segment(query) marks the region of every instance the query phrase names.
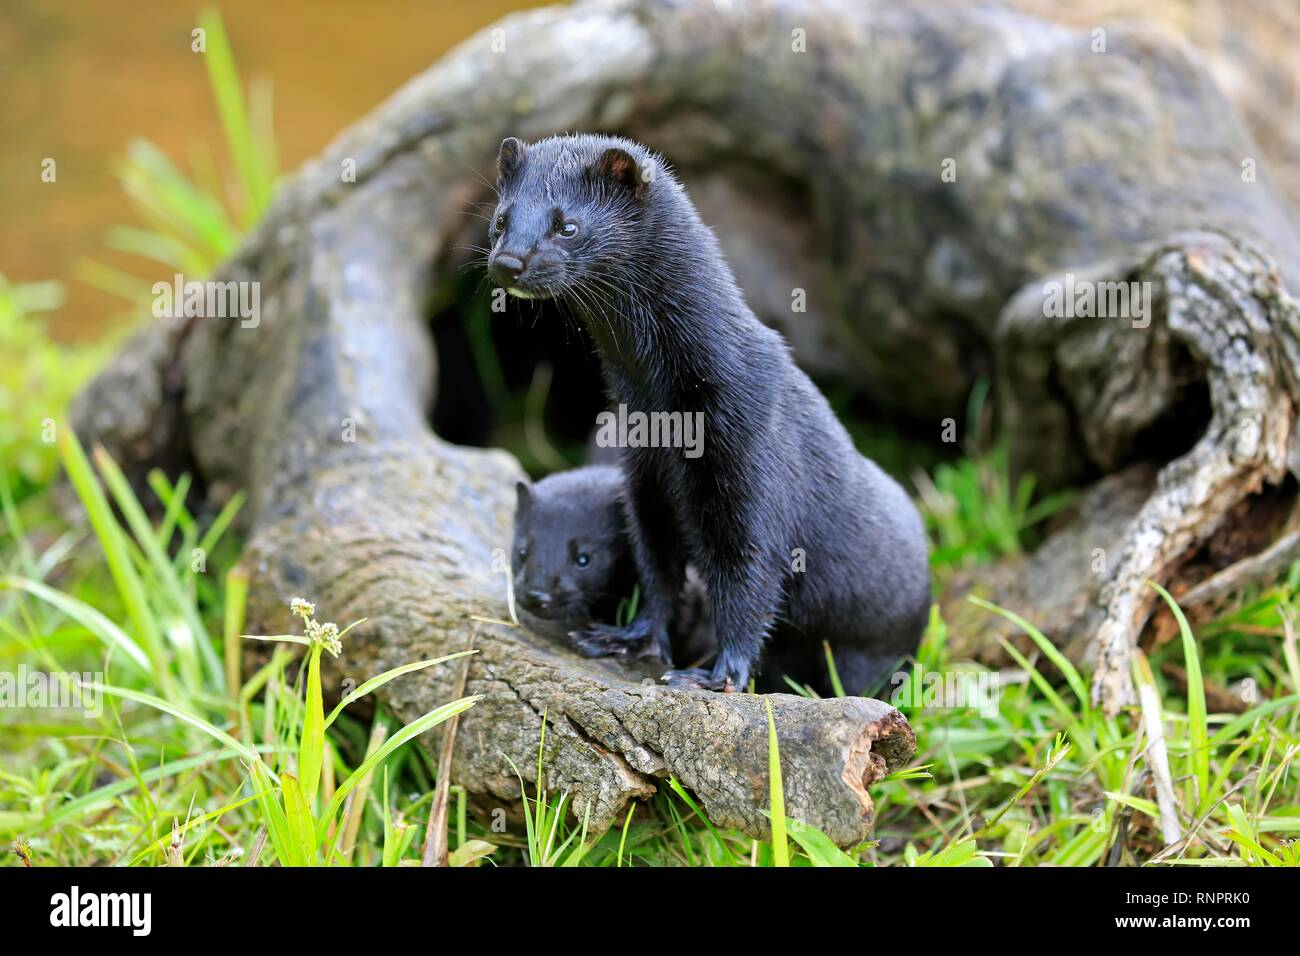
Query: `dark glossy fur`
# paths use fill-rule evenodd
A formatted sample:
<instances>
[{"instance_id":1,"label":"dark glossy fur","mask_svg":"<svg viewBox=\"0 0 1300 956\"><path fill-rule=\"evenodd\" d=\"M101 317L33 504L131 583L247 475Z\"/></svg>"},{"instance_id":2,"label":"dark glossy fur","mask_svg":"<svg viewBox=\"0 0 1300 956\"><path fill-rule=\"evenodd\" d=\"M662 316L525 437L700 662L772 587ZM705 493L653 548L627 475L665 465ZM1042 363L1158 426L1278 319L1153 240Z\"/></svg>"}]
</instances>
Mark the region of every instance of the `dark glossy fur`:
<instances>
[{"instance_id":1,"label":"dark glossy fur","mask_svg":"<svg viewBox=\"0 0 1300 956\"><path fill-rule=\"evenodd\" d=\"M489 268L495 280L519 296L553 298L568 304L591 333L612 399L634 410L704 413L704 454L694 460L673 448L627 448L621 463L628 485L627 524L642 594L641 611L629 627L595 626L575 635L575 646L592 655L649 651L669 657L669 623L689 560L706 582L721 651L710 670L669 671L668 682L714 689L745 688L766 645L768 664L822 690L828 689L821 641L829 640L844 687L852 694L873 687L917 644L931 603L926 545L920 517L899 485L858 453L820 392L794 363L783 338L760 323L746 305L710 231L661 159L626 139L585 135L552 138L527 146L509 138L499 156L499 205L490 230ZM800 552L807 567L794 570Z\"/></svg>"}]
</instances>

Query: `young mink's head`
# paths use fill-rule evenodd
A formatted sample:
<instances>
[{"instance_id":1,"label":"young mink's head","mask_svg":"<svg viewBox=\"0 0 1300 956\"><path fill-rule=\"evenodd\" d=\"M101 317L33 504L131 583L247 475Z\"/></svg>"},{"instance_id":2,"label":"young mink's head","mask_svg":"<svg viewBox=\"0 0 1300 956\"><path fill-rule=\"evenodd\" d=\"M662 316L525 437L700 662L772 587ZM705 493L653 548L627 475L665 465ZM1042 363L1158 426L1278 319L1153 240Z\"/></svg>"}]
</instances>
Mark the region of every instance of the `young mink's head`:
<instances>
[{"instance_id":1,"label":"young mink's head","mask_svg":"<svg viewBox=\"0 0 1300 956\"><path fill-rule=\"evenodd\" d=\"M661 159L631 140L609 136L581 135L549 138L527 146L513 137L502 141L498 158L498 204L490 223L488 269L494 283L521 298L560 298L586 309L600 309L617 282L636 270L641 250L655 241L655 227L661 220L694 216L694 211Z\"/></svg>"},{"instance_id":2,"label":"young mink's head","mask_svg":"<svg viewBox=\"0 0 1300 956\"><path fill-rule=\"evenodd\" d=\"M623 482L619 469L609 466L591 466L549 476L534 485L518 482L512 567L516 598L524 609L538 617L582 625L613 614L621 598L629 597L635 579L620 499Z\"/></svg>"}]
</instances>

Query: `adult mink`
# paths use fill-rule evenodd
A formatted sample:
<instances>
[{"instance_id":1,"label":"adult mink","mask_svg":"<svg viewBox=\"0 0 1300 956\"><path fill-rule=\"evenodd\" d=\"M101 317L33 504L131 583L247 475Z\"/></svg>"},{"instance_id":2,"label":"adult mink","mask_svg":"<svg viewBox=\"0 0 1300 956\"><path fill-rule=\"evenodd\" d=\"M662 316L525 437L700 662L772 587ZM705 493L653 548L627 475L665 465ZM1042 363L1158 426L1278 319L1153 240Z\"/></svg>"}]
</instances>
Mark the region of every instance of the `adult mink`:
<instances>
[{"instance_id":1,"label":"adult mink","mask_svg":"<svg viewBox=\"0 0 1300 956\"><path fill-rule=\"evenodd\" d=\"M764 667L829 691L822 641L829 641L843 686L851 694L873 689L919 641L931 603L927 551L921 519L903 489L857 450L818 389L794 363L782 336L762 324L747 307L709 229L661 158L626 138L580 135L554 137L528 145L508 137L498 155L498 205L489 227L489 271L495 282L517 297L558 299L570 307L592 337L611 399L631 412L704 414L703 448L635 447L623 448L621 466L628 487L627 524L643 596L637 617L627 626L596 625L571 635L577 649L591 656L652 652L670 661L668 625L688 561L700 571L707 589L720 653L711 667L666 672L667 683L716 690L745 689L765 650Z\"/></svg>"}]
</instances>

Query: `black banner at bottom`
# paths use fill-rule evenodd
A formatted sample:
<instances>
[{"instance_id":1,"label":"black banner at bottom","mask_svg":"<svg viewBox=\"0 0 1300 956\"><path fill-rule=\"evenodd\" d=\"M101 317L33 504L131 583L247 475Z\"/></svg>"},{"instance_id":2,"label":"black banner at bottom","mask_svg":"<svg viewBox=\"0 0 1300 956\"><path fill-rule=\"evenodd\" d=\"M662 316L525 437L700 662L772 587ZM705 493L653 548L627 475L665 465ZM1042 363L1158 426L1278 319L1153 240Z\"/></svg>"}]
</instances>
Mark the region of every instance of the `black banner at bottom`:
<instances>
[{"instance_id":1,"label":"black banner at bottom","mask_svg":"<svg viewBox=\"0 0 1300 956\"><path fill-rule=\"evenodd\" d=\"M0 923L11 941L91 935L128 946L148 941L189 942L211 931L221 941L263 931L288 932L294 943L361 941L395 927L407 932L492 934L583 934L607 929L669 938L737 941L774 924L823 943L840 934L860 943L870 935L886 943L940 930L946 939L1028 933L1068 937L1071 944L1099 936L1195 931L1229 946L1234 934L1295 929L1295 880L1276 871L1233 869L949 869L785 870L694 869L560 870L548 873L481 867L473 870L335 869L308 872L277 868L113 869L6 869L0 872Z\"/></svg>"}]
</instances>

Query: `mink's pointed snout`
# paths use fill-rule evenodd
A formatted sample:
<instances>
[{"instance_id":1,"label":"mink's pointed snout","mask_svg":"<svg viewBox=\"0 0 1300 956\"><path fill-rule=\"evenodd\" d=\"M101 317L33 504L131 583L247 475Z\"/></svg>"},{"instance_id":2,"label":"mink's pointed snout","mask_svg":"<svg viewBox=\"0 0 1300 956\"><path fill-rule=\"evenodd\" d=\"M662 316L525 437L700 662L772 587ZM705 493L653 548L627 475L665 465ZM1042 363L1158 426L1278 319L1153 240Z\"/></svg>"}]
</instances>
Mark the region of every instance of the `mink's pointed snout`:
<instances>
[{"instance_id":1,"label":"mink's pointed snout","mask_svg":"<svg viewBox=\"0 0 1300 956\"><path fill-rule=\"evenodd\" d=\"M493 260L491 264L491 272L493 280L501 287L508 287L514 284L525 269L525 262L520 258L509 253L500 253Z\"/></svg>"}]
</instances>

